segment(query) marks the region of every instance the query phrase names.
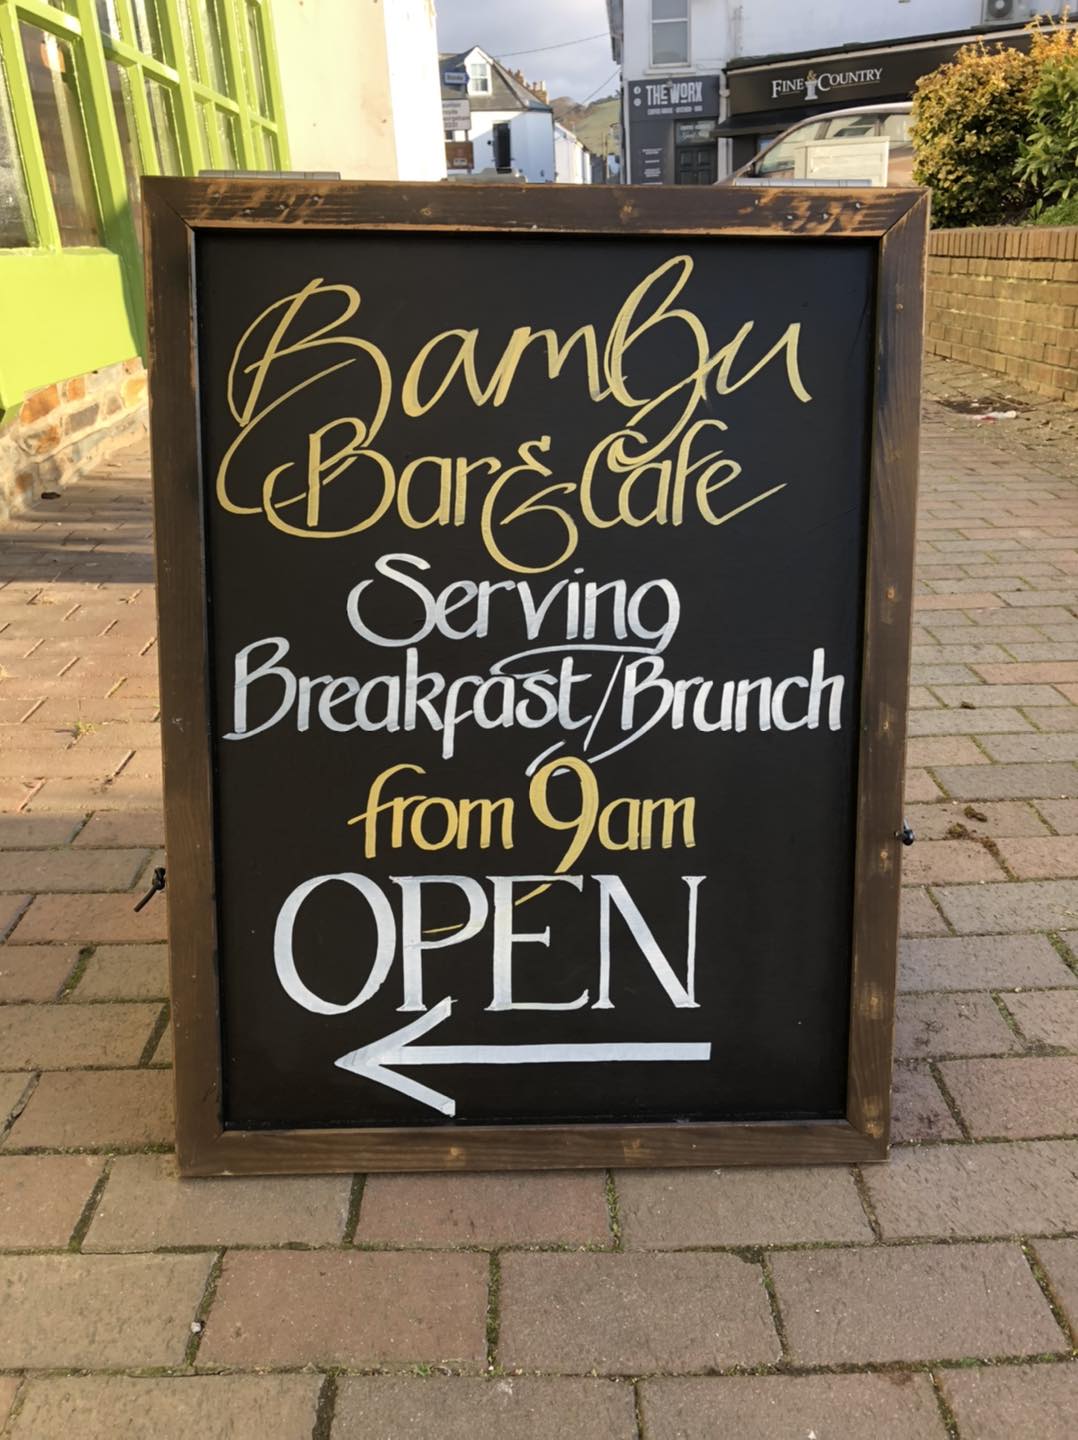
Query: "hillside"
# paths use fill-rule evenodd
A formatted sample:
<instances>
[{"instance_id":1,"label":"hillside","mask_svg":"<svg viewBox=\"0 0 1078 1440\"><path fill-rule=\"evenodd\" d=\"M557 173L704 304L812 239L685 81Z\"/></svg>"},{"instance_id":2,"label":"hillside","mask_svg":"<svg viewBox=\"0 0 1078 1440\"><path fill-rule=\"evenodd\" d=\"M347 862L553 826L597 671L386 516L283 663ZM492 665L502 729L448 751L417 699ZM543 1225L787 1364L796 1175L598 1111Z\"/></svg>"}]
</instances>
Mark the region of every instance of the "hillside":
<instances>
[{"instance_id":1,"label":"hillside","mask_svg":"<svg viewBox=\"0 0 1078 1440\"><path fill-rule=\"evenodd\" d=\"M555 98L551 103L556 120L576 133L580 140L595 154L617 153L618 147L609 137L609 127L619 121L619 97L615 95L598 99L589 105L581 106L568 97Z\"/></svg>"}]
</instances>

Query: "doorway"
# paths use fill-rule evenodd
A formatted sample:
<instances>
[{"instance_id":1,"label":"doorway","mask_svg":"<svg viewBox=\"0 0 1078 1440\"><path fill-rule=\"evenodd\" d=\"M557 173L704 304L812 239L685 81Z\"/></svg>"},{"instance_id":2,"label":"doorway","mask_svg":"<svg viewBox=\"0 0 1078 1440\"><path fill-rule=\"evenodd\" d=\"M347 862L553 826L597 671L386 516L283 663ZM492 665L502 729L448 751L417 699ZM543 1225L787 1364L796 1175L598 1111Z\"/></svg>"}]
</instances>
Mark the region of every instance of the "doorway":
<instances>
[{"instance_id":1,"label":"doorway","mask_svg":"<svg viewBox=\"0 0 1078 1440\"><path fill-rule=\"evenodd\" d=\"M675 154L675 183L682 185L711 185L717 181L717 146L713 144L677 147Z\"/></svg>"},{"instance_id":2,"label":"doorway","mask_svg":"<svg viewBox=\"0 0 1078 1440\"><path fill-rule=\"evenodd\" d=\"M493 125L493 156L495 169L500 173L511 171L511 151L510 128L508 122L500 122Z\"/></svg>"}]
</instances>

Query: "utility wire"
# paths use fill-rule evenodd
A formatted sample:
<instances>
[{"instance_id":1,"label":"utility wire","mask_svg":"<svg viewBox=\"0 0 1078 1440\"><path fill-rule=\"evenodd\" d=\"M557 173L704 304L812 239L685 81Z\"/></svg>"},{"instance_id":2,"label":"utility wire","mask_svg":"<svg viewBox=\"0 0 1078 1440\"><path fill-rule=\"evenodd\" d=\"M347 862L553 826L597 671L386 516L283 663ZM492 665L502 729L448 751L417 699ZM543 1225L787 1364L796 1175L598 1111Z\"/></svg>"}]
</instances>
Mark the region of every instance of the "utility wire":
<instances>
[{"instance_id":1,"label":"utility wire","mask_svg":"<svg viewBox=\"0 0 1078 1440\"><path fill-rule=\"evenodd\" d=\"M609 38L609 31L603 31L590 36L567 42L561 42L546 46L512 52L500 52L498 56L499 59L544 52L601 39Z\"/></svg>"},{"instance_id":2,"label":"utility wire","mask_svg":"<svg viewBox=\"0 0 1078 1440\"><path fill-rule=\"evenodd\" d=\"M616 79L620 72L620 65L607 79L598 86L582 101L575 103L572 111L566 113L568 114L575 113L575 111L581 109L589 103L591 99L613 81Z\"/></svg>"}]
</instances>

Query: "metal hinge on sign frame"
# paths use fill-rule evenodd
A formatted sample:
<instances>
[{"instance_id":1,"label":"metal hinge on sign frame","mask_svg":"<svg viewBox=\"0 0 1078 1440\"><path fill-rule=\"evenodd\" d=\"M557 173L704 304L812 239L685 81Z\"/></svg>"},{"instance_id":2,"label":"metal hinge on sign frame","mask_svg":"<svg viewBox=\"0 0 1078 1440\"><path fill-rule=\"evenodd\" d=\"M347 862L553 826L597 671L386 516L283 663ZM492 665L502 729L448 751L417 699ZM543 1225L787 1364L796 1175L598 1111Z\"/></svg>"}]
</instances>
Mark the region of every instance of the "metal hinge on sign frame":
<instances>
[{"instance_id":1,"label":"metal hinge on sign frame","mask_svg":"<svg viewBox=\"0 0 1078 1440\"><path fill-rule=\"evenodd\" d=\"M149 890L133 908L135 913L140 912L154 897L157 893L165 889L166 881L166 871L164 867L156 867L153 872Z\"/></svg>"}]
</instances>

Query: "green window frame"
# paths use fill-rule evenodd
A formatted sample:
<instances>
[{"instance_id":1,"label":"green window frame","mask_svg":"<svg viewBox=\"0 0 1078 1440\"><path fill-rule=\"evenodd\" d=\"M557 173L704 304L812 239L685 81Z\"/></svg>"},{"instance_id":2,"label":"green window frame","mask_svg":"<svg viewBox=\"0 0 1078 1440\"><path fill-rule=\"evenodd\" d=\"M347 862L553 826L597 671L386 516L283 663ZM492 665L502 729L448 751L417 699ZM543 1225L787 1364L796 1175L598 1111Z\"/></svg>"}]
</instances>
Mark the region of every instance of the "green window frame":
<instances>
[{"instance_id":1,"label":"green window frame","mask_svg":"<svg viewBox=\"0 0 1078 1440\"><path fill-rule=\"evenodd\" d=\"M194 174L203 169L287 170L289 161L270 0L0 0L0 89L0 124L9 116L32 222L32 245L0 248L0 424L12 415L28 391L142 352L145 328L139 214L138 175ZM63 244L23 48L24 37L36 31L53 38L71 58L90 162L100 246Z\"/></svg>"}]
</instances>

